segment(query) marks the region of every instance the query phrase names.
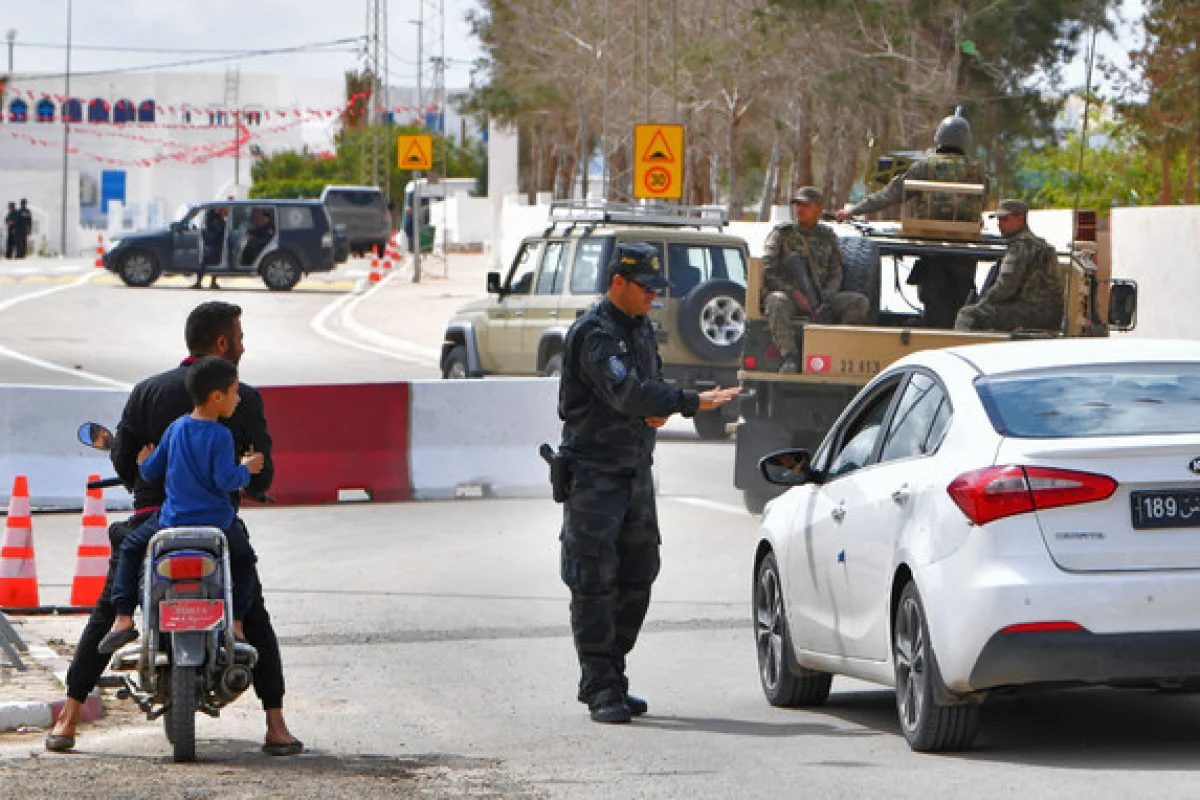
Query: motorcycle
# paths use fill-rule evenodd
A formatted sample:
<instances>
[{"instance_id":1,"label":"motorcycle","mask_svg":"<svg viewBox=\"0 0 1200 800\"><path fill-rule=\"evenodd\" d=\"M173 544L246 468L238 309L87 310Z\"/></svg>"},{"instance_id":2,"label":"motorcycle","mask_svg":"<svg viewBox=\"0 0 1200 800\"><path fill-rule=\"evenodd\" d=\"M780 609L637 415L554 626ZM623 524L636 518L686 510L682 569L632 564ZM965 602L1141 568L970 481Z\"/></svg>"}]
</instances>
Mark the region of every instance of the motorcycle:
<instances>
[{"instance_id":1,"label":"motorcycle","mask_svg":"<svg viewBox=\"0 0 1200 800\"><path fill-rule=\"evenodd\" d=\"M150 540L141 576L141 640L122 647L114 655L109 670L120 674L102 684L116 687L118 699L132 699L151 721L162 717L175 762L190 762L196 759L195 720L197 711L215 717L250 687L258 655L254 647L233 637L231 564L225 535L219 528L203 527L164 528ZM83 423L78 433L80 443L105 452L112 448L113 434L98 423ZM89 489L122 485L117 477L87 483Z\"/></svg>"}]
</instances>

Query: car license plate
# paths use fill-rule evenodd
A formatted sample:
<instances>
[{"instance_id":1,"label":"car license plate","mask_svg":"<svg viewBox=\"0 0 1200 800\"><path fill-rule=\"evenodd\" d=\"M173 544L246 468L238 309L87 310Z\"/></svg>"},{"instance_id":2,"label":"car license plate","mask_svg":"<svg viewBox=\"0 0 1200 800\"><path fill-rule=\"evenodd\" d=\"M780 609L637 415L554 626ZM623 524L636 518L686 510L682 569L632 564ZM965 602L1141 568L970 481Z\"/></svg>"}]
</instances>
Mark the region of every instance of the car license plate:
<instances>
[{"instance_id":1,"label":"car license plate","mask_svg":"<svg viewBox=\"0 0 1200 800\"><path fill-rule=\"evenodd\" d=\"M1155 491L1131 491L1131 506L1132 526L1136 529L1187 528L1200 527L1200 490L1178 489Z\"/></svg>"},{"instance_id":2,"label":"car license plate","mask_svg":"<svg viewBox=\"0 0 1200 800\"><path fill-rule=\"evenodd\" d=\"M165 631L204 631L213 629L223 620L225 612L224 600L190 599L188 600L165 600L160 602L159 629Z\"/></svg>"}]
</instances>

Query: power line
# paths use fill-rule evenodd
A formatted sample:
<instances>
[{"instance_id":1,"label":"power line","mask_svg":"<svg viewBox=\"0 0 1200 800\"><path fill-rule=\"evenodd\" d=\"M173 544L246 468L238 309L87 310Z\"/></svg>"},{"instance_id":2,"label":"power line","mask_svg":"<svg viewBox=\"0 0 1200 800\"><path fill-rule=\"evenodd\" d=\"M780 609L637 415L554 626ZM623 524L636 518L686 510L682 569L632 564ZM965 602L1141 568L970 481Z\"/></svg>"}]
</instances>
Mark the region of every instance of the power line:
<instances>
[{"instance_id":1,"label":"power line","mask_svg":"<svg viewBox=\"0 0 1200 800\"><path fill-rule=\"evenodd\" d=\"M360 36L282 48L242 51L235 55L217 56L173 62L112 69L71 73L77 77L84 77L160 70L197 65L223 62L241 59L304 52L350 44L359 44L364 38ZM20 80L52 79L65 77L64 73L42 73L38 74L19 75ZM326 49L323 52L337 52Z\"/></svg>"},{"instance_id":2,"label":"power line","mask_svg":"<svg viewBox=\"0 0 1200 800\"><path fill-rule=\"evenodd\" d=\"M116 45L87 45L73 44L70 49L77 51L115 52L206 55L238 55L253 51L231 49L164 47L147 47ZM25 42L18 40L13 42L16 48L65 50L67 45L63 43L41 42Z\"/></svg>"}]
</instances>

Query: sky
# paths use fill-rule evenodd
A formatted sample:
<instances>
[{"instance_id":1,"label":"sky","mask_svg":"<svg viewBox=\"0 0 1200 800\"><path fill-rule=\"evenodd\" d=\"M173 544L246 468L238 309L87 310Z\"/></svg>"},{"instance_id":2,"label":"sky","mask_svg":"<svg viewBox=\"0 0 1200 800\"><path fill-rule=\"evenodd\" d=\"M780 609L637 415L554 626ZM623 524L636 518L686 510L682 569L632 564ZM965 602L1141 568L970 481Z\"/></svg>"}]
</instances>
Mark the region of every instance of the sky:
<instances>
[{"instance_id":1,"label":"sky","mask_svg":"<svg viewBox=\"0 0 1200 800\"><path fill-rule=\"evenodd\" d=\"M179 3L174 0L73 0L71 72L155 65L223 55L188 51L281 49L365 36L367 28L367 0L204 0L200 3ZM439 48L439 8L444 9L444 50L447 61L446 84L449 89L470 87L470 63L483 54L465 19L466 12L479 8L474 0L388 0L390 49L389 70L392 85L413 86L416 82L418 35L417 21L424 10L426 65ZM63 74L66 64L68 0L0 0L0 34L17 31L12 52L15 72ZM361 44L349 43L306 52L236 59L182 68L186 71L223 72L227 64L239 66L244 73L279 73L341 80L344 72L360 65ZM77 49L79 45L121 48L155 48L163 52L130 52ZM7 43L0 39L0 69L7 67ZM432 67L425 71L426 87L432 80Z\"/></svg>"}]
</instances>

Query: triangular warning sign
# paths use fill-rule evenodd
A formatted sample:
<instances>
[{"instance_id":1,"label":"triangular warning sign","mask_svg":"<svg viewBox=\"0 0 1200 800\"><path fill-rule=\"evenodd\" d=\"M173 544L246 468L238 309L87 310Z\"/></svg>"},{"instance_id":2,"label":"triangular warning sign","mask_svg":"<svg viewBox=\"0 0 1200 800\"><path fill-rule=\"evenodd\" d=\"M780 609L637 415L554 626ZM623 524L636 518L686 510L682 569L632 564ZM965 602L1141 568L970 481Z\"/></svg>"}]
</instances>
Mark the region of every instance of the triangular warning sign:
<instances>
[{"instance_id":1,"label":"triangular warning sign","mask_svg":"<svg viewBox=\"0 0 1200 800\"><path fill-rule=\"evenodd\" d=\"M413 165L423 165L428 164L430 160L428 156L421 147L419 140L413 140L403 157L403 163Z\"/></svg>"},{"instance_id":2,"label":"triangular warning sign","mask_svg":"<svg viewBox=\"0 0 1200 800\"><path fill-rule=\"evenodd\" d=\"M642 162L653 163L675 163L675 156L668 144L661 128L658 128L651 140L650 143L642 157Z\"/></svg>"}]
</instances>

